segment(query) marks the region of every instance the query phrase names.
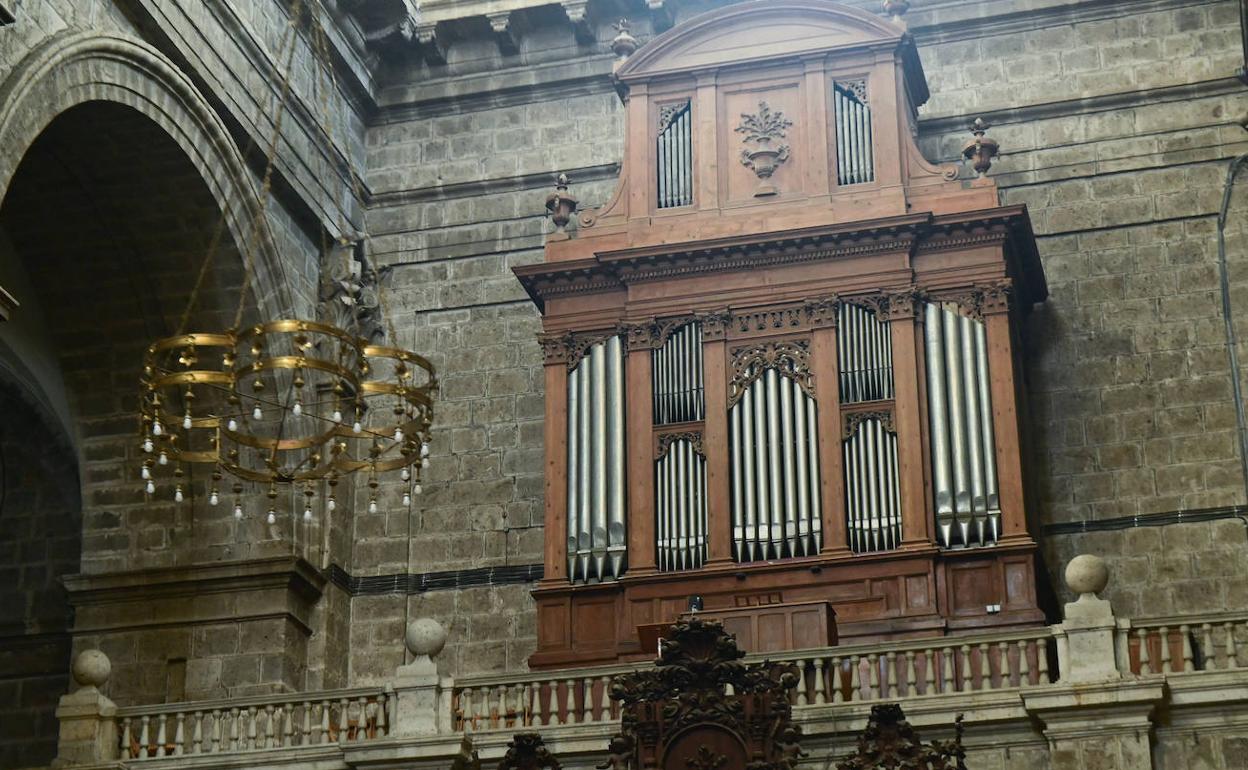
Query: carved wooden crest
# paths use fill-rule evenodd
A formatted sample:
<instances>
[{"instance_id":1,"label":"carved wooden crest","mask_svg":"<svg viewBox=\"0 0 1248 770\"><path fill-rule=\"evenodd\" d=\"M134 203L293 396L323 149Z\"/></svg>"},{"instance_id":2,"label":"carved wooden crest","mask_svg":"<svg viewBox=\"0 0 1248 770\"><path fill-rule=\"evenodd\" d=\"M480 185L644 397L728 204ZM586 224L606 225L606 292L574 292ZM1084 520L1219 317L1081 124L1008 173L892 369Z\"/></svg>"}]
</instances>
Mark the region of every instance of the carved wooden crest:
<instances>
[{"instance_id":1,"label":"carved wooden crest","mask_svg":"<svg viewBox=\"0 0 1248 770\"><path fill-rule=\"evenodd\" d=\"M515 734L498 766L498 770L561 770L559 763L546 747L540 734L533 732Z\"/></svg>"},{"instance_id":2,"label":"carved wooden crest","mask_svg":"<svg viewBox=\"0 0 1248 770\"><path fill-rule=\"evenodd\" d=\"M744 654L719 623L695 618L676 622L666 639L656 667L616 677L610 697L621 702L621 733L611 741L608 760L599 767L622 770L793 770L800 755L800 729L792 723L789 696L798 681L797 669L791 665L767 662L747 665L740 660Z\"/></svg>"},{"instance_id":3,"label":"carved wooden crest","mask_svg":"<svg viewBox=\"0 0 1248 770\"><path fill-rule=\"evenodd\" d=\"M956 737L951 741L934 741L929 744L923 744L918 734L906 720L899 704L883 704L873 706L866 728L859 736L857 750L837 765L838 770L966 770L964 749L961 743L963 731L962 715L958 715L955 723Z\"/></svg>"}]
</instances>

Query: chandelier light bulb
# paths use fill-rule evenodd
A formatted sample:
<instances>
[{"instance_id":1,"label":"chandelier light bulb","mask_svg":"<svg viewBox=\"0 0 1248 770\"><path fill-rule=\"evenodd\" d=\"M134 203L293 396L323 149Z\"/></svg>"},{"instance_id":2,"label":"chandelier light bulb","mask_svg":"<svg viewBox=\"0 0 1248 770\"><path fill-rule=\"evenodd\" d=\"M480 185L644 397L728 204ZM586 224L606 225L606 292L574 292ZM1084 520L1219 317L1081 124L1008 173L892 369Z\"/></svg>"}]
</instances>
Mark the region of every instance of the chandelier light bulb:
<instances>
[{"instance_id":1,"label":"chandelier light bulb","mask_svg":"<svg viewBox=\"0 0 1248 770\"><path fill-rule=\"evenodd\" d=\"M408 481L411 476L409 468L405 467L401 470L400 478L404 481Z\"/></svg>"},{"instance_id":2,"label":"chandelier light bulb","mask_svg":"<svg viewBox=\"0 0 1248 770\"><path fill-rule=\"evenodd\" d=\"M267 522L270 524L276 524L276 513L274 509L269 509L267 516Z\"/></svg>"},{"instance_id":3,"label":"chandelier light bulb","mask_svg":"<svg viewBox=\"0 0 1248 770\"><path fill-rule=\"evenodd\" d=\"M161 451L158 458L158 465L164 466L168 464L168 459L167 455L165 451Z\"/></svg>"},{"instance_id":4,"label":"chandelier light bulb","mask_svg":"<svg viewBox=\"0 0 1248 770\"><path fill-rule=\"evenodd\" d=\"M362 423L357 419L353 425L353 432L358 433L362 432Z\"/></svg>"},{"instance_id":5,"label":"chandelier light bulb","mask_svg":"<svg viewBox=\"0 0 1248 770\"><path fill-rule=\"evenodd\" d=\"M238 426L235 418L231 417L227 424L227 429L232 432L237 431Z\"/></svg>"},{"instance_id":6,"label":"chandelier light bulb","mask_svg":"<svg viewBox=\"0 0 1248 770\"><path fill-rule=\"evenodd\" d=\"M303 408L300 401L296 400L292 408L292 412L294 416L301 416L303 412Z\"/></svg>"},{"instance_id":7,"label":"chandelier light bulb","mask_svg":"<svg viewBox=\"0 0 1248 770\"><path fill-rule=\"evenodd\" d=\"M370 499L368 507L368 512L374 514L378 512L378 505L375 498Z\"/></svg>"},{"instance_id":8,"label":"chandelier light bulb","mask_svg":"<svg viewBox=\"0 0 1248 770\"><path fill-rule=\"evenodd\" d=\"M184 498L183 492L179 486L175 491L174 498L175 502L179 503L183 502Z\"/></svg>"},{"instance_id":9,"label":"chandelier light bulb","mask_svg":"<svg viewBox=\"0 0 1248 770\"><path fill-rule=\"evenodd\" d=\"M430 448L428 443L424 442L421 446L420 451L420 458L427 458L430 453Z\"/></svg>"},{"instance_id":10,"label":"chandelier light bulb","mask_svg":"<svg viewBox=\"0 0 1248 770\"><path fill-rule=\"evenodd\" d=\"M303 513L303 520L306 522L310 522L313 516L312 511L310 507L306 507Z\"/></svg>"},{"instance_id":11,"label":"chandelier light bulb","mask_svg":"<svg viewBox=\"0 0 1248 770\"><path fill-rule=\"evenodd\" d=\"M145 453L149 453L153 452L154 446L153 441L149 438L145 438L143 445L143 450Z\"/></svg>"},{"instance_id":12,"label":"chandelier light bulb","mask_svg":"<svg viewBox=\"0 0 1248 770\"><path fill-rule=\"evenodd\" d=\"M209 499L208 501L211 506L216 506L219 502L219 495L217 490L213 489L210 493Z\"/></svg>"},{"instance_id":13,"label":"chandelier light bulb","mask_svg":"<svg viewBox=\"0 0 1248 770\"><path fill-rule=\"evenodd\" d=\"M236 503L233 510L233 515L236 520L241 520L243 516L243 510L241 504Z\"/></svg>"},{"instance_id":14,"label":"chandelier light bulb","mask_svg":"<svg viewBox=\"0 0 1248 770\"><path fill-rule=\"evenodd\" d=\"M147 465L143 465L141 469L141 479L146 480L151 479L151 474L150 469Z\"/></svg>"},{"instance_id":15,"label":"chandelier light bulb","mask_svg":"<svg viewBox=\"0 0 1248 770\"><path fill-rule=\"evenodd\" d=\"M153 422L151 431L153 436L160 436L163 432L163 428L159 420Z\"/></svg>"},{"instance_id":16,"label":"chandelier light bulb","mask_svg":"<svg viewBox=\"0 0 1248 770\"><path fill-rule=\"evenodd\" d=\"M192 417L190 413L186 413L182 422L182 426L184 430L190 430L192 427Z\"/></svg>"},{"instance_id":17,"label":"chandelier light bulb","mask_svg":"<svg viewBox=\"0 0 1248 770\"><path fill-rule=\"evenodd\" d=\"M410 506L411 502L411 494L405 491L402 500L402 505L406 507L406 506Z\"/></svg>"},{"instance_id":18,"label":"chandelier light bulb","mask_svg":"<svg viewBox=\"0 0 1248 770\"><path fill-rule=\"evenodd\" d=\"M154 482L149 480L146 485L145 490L147 494L154 494L155 490Z\"/></svg>"},{"instance_id":19,"label":"chandelier light bulb","mask_svg":"<svg viewBox=\"0 0 1248 770\"><path fill-rule=\"evenodd\" d=\"M418 483L413 486L413 493L416 495L420 495L422 492L422 486Z\"/></svg>"},{"instance_id":20,"label":"chandelier light bulb","mask_svg":"<svg viewBox=\"0 0 1248 770\"><path fill-rule=\"evenodd\" d=\"M403 432L401 428L396 428L394 432L394 441L397 443L402 442L403 438Z\"/></svg>"},{"instance_id":21,"label":"chandelier light bulb","mask_svg":"<svg viewBox=\"0 0 1248 770\"><path fill-rule=\"evenodd\" d=\"M252 413L253 419L257 420L261 420L263 417L263 413L261 408L259 404L257 403L254 408Z\"/></svg>"},{"instance_id":22,"label":"chandelier light bulb","mask_svg":"<svg viewBox=\"0 0 1248 770\"><path fill-rule=\"evenodd\" d=\"M335 409L332 415L332 420L337 423L341 423L343 418L341 410Z\"/></svg>"},{"instance_id":23,"label":"chandelier light bulb","mask_svg":"<svg viewBox=\"0 0 1248 770\"><path fill-rule=\"evenodd\" d=\"M327 509L332 512L336 507L336 499L332 496L327 499Z\"/></svg>"}]
</instances>

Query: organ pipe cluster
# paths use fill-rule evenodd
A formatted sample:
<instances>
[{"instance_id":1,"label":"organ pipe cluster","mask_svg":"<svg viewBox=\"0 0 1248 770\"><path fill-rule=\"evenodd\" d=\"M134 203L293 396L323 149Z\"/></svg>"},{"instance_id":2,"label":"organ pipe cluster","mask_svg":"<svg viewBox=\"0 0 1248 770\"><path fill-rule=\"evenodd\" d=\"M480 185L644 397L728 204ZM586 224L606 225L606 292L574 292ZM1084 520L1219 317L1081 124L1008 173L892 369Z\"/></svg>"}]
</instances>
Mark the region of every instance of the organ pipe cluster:
<instances>
[{"instance_id":1,"label":"organ pipe cluster","mask_svg":"<svg viewBox=\"0 0 1248 770\"><path fill-rule=\"evenodd\" d=\"M822 535L816 416L816 403L792 377L769 366L743 393L730 410L731 502L734 558L740 563L818 554Z\"/></svg>"},{"instance_id":2,"label":"organ pipe cluster","mask_svg":"<svg viewBox=\"0 0 1248 770\"><path fill-rule=\"evenodd\" d=\"M870 107L854 88L837 83L834 88L834 104L836 123L837 175L839 185L851 185L874 181L871 117Z\"/></svg>"},{"instance_id":3,"label":"organ pipe cluster","mask_svg":"<svg viewBox=\"0 0 1248 770\"><path fill-rule=\"evenodd\" d=\"M899 547L902 528L898 466L897 437L885 420L878 416L870 416L858 422L856 429L843 443L847 529L850 547L855 553L890 550Z\"/></svg>"},{"instance_id":4,"label":"organ pipe cluster","mask_svg":"<svg viewBox=\"0 0 1248 770\"><path fill-rule=\"evenodd\" d=\"M848 303L841 303L838 312L837 342L840 394L841 404L893 399L894 394L890 325L881 321L872 310Z\"/></svg>"},{"instance_id":5,"label":"organ pipe cluster","mask_svg":"<svg viewBox=\"0 0 1248 770\"><path fill-rule=\"evenodd\" d=\"M659 569L667 571L699 568L706 562L707 553L706 460L692 442L684 437L671 442L666 452L656 463L656 484L657 550Z\"/></svg>"},{"instance_id":6,"label":"organ pipe cluster","mask_svg":"<svg viewBox=\"0 0 1248 770\"><path fill-rule=\"evenodd\" d=\"M572 582L596 582L618 578L624 570L626 550L625 503L625 441L623 347L620 337L615 335L590 347L568 377L568 484L567 493L568 571Z\"/></svg>"},{"instance_id":7,"label":"organ pipe cluster","mask_svg":"<svg viewBox=\"0 0 1248 770\"><path fill-rule=\"evenodd\" d=\"M670 208L691 205L693 201L693 168L691 110L688 103L679 107L667 108L673 111L665 114L657 142L658 208Z\"/></svg>"},{"instance_id":8,"label":"organ pipe cluster","mask_svg":"<svg viewBox=\"0 0 1248 770\"><path fill-rule=\"evenodd\" d=\"M700 324L693 322L676 329L668 338L663 346L652 351L652 376L654 423L659 425L704 420L703 357Z\"/></svg>"},{"instance_id":9,"label":"organ pipe cluster","mask_svg":"<svg viewBox=\"0 0 1248 770\"><path fill-rule=\"evenodd\" d=\"M1000 511L985 326L981 321L961 314L954 303L928 303L925 308L926 359L934 498L940 542L945 547L995 544L999 533Z\"/></svg>"}]
</instances>

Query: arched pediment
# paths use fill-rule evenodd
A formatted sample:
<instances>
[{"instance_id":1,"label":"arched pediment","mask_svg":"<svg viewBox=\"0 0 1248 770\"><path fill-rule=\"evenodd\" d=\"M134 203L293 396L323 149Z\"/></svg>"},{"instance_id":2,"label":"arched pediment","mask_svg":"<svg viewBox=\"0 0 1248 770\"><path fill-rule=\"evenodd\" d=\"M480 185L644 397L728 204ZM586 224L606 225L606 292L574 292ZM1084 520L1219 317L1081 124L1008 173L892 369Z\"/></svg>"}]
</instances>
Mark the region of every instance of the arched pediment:
<instances>
[{"instance_id":1,"label":"arched pediment","mask_svg":"<svg viewBox=\"0 0 1248 770\"><path fill-rule=\"evenodd\" d=\"M743 63L768 58L787 57L834 49L899 41L905 33L901 28L873 14L825 0L754 0L701 15L655 38L636 52L616 73L623 82L660 75Z\"/></svg>"}]
</instances>

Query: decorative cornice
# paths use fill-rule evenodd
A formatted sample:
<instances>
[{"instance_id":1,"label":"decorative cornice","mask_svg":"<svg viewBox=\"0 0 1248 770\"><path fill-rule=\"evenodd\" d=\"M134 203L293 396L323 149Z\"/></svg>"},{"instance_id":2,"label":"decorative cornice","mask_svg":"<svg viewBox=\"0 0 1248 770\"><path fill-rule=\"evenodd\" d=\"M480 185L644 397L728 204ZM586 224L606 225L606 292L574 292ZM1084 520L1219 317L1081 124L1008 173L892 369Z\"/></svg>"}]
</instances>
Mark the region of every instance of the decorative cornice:
<instances>
[{"instance_id":1,"label":"decorative cornice","mask_svg":"<svg viewBox=\"0 0 1248 770\"><path fill-rule=\"evenodd\" d=\"M896 434L892 410L861 410L859 411L849 411L844 414L842 425L842 441L846 441L853 437L862 423L870 419L878 420L887 432Z\"/></svg>"},{"instance_id":2,"label":"decorative cornice","mask_svg":"<svg viewBox=\"0 0 1248 770\"><path fill-rule=\"evenodd\" d=\"M655 461L662 460L668 453L675 442L683 440L690 443L694 452L699 455L705 457L702 434L700 431L685 431L683 432L667 433L659 435L658 440Z\"/></svg>"}]
</instances>

